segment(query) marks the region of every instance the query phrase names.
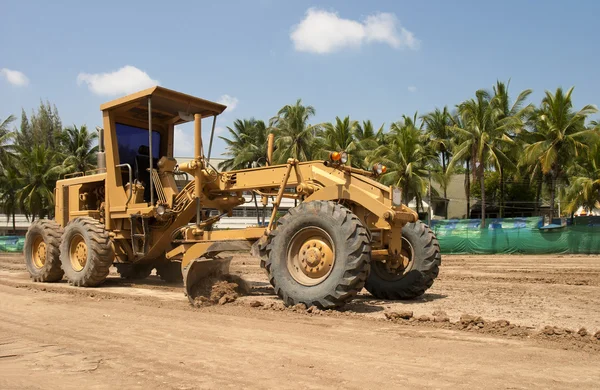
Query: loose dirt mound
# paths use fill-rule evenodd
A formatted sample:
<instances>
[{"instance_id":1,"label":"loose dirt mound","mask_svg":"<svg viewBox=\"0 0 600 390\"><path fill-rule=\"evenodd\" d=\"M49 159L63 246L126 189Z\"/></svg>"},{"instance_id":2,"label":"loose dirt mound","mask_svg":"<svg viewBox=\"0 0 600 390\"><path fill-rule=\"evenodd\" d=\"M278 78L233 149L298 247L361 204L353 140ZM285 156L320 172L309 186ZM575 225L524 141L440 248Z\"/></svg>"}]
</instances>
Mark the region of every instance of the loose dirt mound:
<instances>
[{"instance_id":1,"label":"loose dirt mound","mask_svg":"<svg viewBox=\"0 0 600 390\"><path fill-rule=\"evenodd\" d=\"M197 307L201 307L219 304L222 305L233 302L240 296L249 294L249 286L243 279L238 276L232 275L220 275L218 276L213 276L203 279L194 285L191 289L191 297L193 300L193 305Z\"/></svg>"},{"instance_id":2,"label":"loose dirt mound","mask_svg":"<svg viewBox=\"0 0 600 390\"><path fill-rule=\"evenodd\" d=\"M507 320L503 319L494 321L487 320L479 316L464 314L460 317L459 321L451 322L444 311L435 311L432 316L422 315L418 317L414 317L412 312L408 311L402 312L386 312L385 315L388 320L396 323L417 325L427 325L438 328L467 331L502 336L508 336L522 338L529 338L560 343L564 347L587 349L595 351L600 351L600 330L592 335L584 327L577 331L571 329L553 326L546 326L542 329L538 331L529 327L512 324Z\"/></svg>"}]
</instances>

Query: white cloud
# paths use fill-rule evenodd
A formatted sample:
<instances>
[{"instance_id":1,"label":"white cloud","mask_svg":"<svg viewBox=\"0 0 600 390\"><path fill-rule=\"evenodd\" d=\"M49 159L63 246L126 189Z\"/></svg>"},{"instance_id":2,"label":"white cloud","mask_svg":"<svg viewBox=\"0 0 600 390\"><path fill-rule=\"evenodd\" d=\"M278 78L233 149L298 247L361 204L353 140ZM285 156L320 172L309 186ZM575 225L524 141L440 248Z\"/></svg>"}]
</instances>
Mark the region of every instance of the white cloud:
<instances>
[{"instance_id":1,"label":"white cloud","mask_svg":"<svg viewBox=\"0 0 600 390\"><path fill-rule=\"evenodd\" d=\"M193 130L185 129L181 126L175 126L174 131L174 155L178 157L193 157L194 153L194 145Z\"/></svg>"},{"instance_id":2,"label":"white cloud","mask_svg":"<svg viewBox=\"0 0 600 390\"><path fill-rule=\"evenodd\" d=\"M406 89L410 92L413 93L417 91L417 87L415 86L410 86Z\"/></svg>"},{"instance_id":3,"label":"white cloud","mask_svg":"<svg viewBox=\"0 0 600 390\"><path fill-rule=\"evenodd\" d=\"M225 94L226 95L222 95L218 101L218 103L222 104L227 106L226 112L231 112L235 110L239 101L238 98Z\"/></svg>"},{"instance_id":4,"label":"white cloud","mask_svg":"<svg viewBox=\"0 0 600 390\"><path fill-rule=\"evenodd\" d=\"M0 75L4 76L9 83L16 86L26 86L29 84L29 80L24 73L16 70L6 69L8 68L2 68L0 71Z\"/></svg>"},{"instance_id":5,"label":"white cloud","mask_svg":"<svg viewBox=\"0 0 600 390\"><path fill-rule=\"evenodd\" d=\"M415 38L414 34L401 26L395 14L389 13L377 13L369 16L361 22L354 20L340 18L337 13L314 8L309 8L304 19L297 25L293 27L290 36L296 50L299 51L323 54L334 52L349 47L359 47L364 43L378 42L388 44L396 49L405 47L415 50L419 48L419 40Z\"/></svg>"},{"instance_id":6,"label":"white cloud","mask_svg":"<svg viewBox=\"0 0 600 390\"><path fill-rule=\"evenodd\" d=\"M98 95L117 95L128 94L160 84L157 80L152 79L147 73L133 66L127 65L113 72L107 73L99 73L93 74L83 73L79 73L77 77L78 84L86 83L91 92Z\"/></svg>"}]
</instances>

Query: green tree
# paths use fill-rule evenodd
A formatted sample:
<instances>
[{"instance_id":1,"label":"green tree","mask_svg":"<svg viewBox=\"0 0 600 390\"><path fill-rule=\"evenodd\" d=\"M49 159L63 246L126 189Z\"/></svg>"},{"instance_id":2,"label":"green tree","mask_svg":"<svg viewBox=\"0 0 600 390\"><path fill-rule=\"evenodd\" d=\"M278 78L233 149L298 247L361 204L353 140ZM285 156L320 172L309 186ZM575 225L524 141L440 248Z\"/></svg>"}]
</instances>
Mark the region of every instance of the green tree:
<instances>
[{"instance_id":1,"label":"green tree","mask_svg":"<svg viewBox=\"0 0 600 390\"><path fill-rule=\"evenodd\" d=\"M355 138L355 134L357 127L357 122L350 119L348 115L343 119L336 117L336 123L326 123L322 125L323 131L323 137L324 159L330 152L341 151L346 151L349 155L349 164L356 166L360 162L358 158L353 158L352 154L358 150L358 143Z\"/></svg>"},{"instance_id":2,"label":"green tree","mask_svg":"<svg viewBox=\"0 0 600 390\"><path fill-rule=\"evenodd\" d=\"M523 131L525 124L532 113L534 108L531 104L525 105L526 98L532 93L532 90L528 89L521 92L513 102L509 95L508 89L510 84L510 80L506 84L502 82L498 81L493 88L494 94L491 103L496 111L495 117L497 132L505 134L513 140ZM504 216L505 188L506 167L501 160L498 167L499 173L499 199L500 217ZM522 147L517 142L511 143L506 142L499 145L499 147L505 155L509 157L511 161L517 161ZM513 177L517 171L512 171ZM512 168L516 164L511 164Z\"/></svg>"},{"instance_id":3,"label":"green tree","mask_svg":"<svg viewBox=\"0 0 600 390\"><path fill-rule=\"evenodd\" d=\"M393 123L390 127L390 132L386 134L384 143L375 150L374 157L387 167L387 172L381 176L381 180L384 184L397 186L402 189L403 203L407 205L411 197L416 197L417 205L422 202L423 194L426 190L428 185L428 171L432 163L436 158L434 149L428 146L427 138L420 126L416 126L416 115L412 118L404 116L401 121Z\"/></svg>"},{"instance_id":4,"label":"green tree","mask_svg":"<svg viewBox=\"0 0 600 390\"><path fill-rule=\"evenodd\" d=\"M285 163L288 158L293 158L303 161L309 161L315 158L321 149L314 144L321 132L319 125L309 125L308 120L315 115L315 107L303 105L301 99L298 99L295 105L287 105L280 109L277 115L270 120L270 125L276 136L275 144L276 148L273 158L276 163Z\"/></svg>"},{"instance_id":5,"label":"green tree","mask_svg":"<svg viewBox=\"0 0 600 390\"><path fill-rule=\"evenodd\" d=\"M514 165L510 159L504 154L502 144L515 142L507 136L503 127L499 125L499 112L494 105L489 93L484 90L478 90L474 99L467 100L459 105L458 110L462 120L463 127L452 126L453 130L460 134L462 142L458 145L450 164L451 168L459 162L464 160L465 156L470 155L475 176L479 180L481 189L481 210L482 218L481 227L486 228L485 213L486 209L485 184L485 169L488 165L500 170L501 164Z\"/></svg>"},{"instance_id":6,"label":"green tree","mask_svg":"<svg viewBox=\"0 0 600 390\"><path fill-rule=\"evenodd\" d=\"M7 216L7 221L12 218L13 232L16 233L15 220L15 215L18 210L18 206L17 191L22 187L22 182L19 170L13 165L9 165L7 164L0 174L0 211Z\"/></svg>"},{"instance_id":7,"label":"green tree","mask_svg":"<svg viewBox=\"0 0 600 390\"><path fill-rule=\"evenodd\" d=\"M45 145L35 145L31 146L17 145L17 150L19 157L19 161L18 168L20 172L21 187L16 193L20 209L30 216L41 218L52 215L54 210L54 198L53 194L57 179L64 170L61 163L59 154Z\"/></svg>"},{"instance_id":8,"label":"green tree","mask_svg":"<svg viewBox=\"0 0 600 390\"><path fill-rule=\"evenodd\" d=\"M555 204L557 180L563 176L568 165L583 152L589 148L585 141L592 135L598 133L598 128L588 129L585 125L586 118L591 114L598 111L593 105L587 105L578 111L573 110L572 96L573 86L566 93L559 87L554 94L547 91L542 101L540 109L536 112L533 119L534 127L531 136L533 142L525 147L523 157L526 164L533 165L539 162L542 172L550 175L551 180L550 187L550 212L553 217Z\"/></svg>"},{"instance_id":9,"label":"green tree","mask_svg":"<svg viewBox=\"0 0 600 390\"><path fill-rule=\"evenodd\" d=\"M15 118L13 115L9 115L6 119L0 121L0 168L4 167L9 160L13 155L13 146L12 141L14 138L14 134L9 128L11 123L14 122Z\"/></svg>"},{"instance_id":10,"label":"green tree","mask_svg":"<svg viewBox=\"0 0 600 390\"><path fill-rule=\"evenodd\" d=\"M358 157L353 160L357 167L367 170L371 170L371 159L374 152L379 145L383 144L384 132L384 125L382 124L376 132L371 120L367 120L356 124L355 137L357 145L357 150L353 153Z\"/></svg>"},{"instance_id":11,"label":"green tree","mask_svg":"<svg viewBox=\"0 0 600 390\"><path fill-rule=\"evenodd\" d=\"M78 128L75 126L65 128L61 135L61 141L64 147L61 152L65 157L63 164L66 172L85 172L97 167L97 158L98 146L94 144L98 137L98 134L94 132L90 133L85 125Z\"/></svg>"},{"instance_id":12,"label":"green tree","mask_svg":"<svg viewBox=\"0 0 600 390\"><path fill-rule=\"evenodd\" d=\"M267 141L269 132L263 120L250 119L236 120L233 125L233 128L227 127L229 133L229 137L220 137L226 144L226 154L229 158L219 164L219 168L225 170L234 170L248 168L252 166L265 166L267 158Z\"/></svg>"},{"instance_id":13,"label":"green tree","mask_svg":"<svg viewBox=\"0 0 600 390\"><path fill-rule=\"evenodd\" d=\"M43 145L57 151L60 146L60 141L63 128L61 120L55 105L51 105L48 101L45 103L41 101L37 112L34 111L29 119L29 124L28 126L29 134L25 134L30 145Z\"/></svg>"},{"instance_id":14,"label":"green tree","mask_svg":"<svg viewBox=\"0 0 600 390\"><path fill-rule=\"evenodd\" d=\"M446 106L441 110L438 108L422 117L426 130L435 149L439 153L443 172L446 172L446 168L450 160L451 152L451 131L452 121ZM443 197L447 197L445 193Z\"/></svg>"}]
</instances>

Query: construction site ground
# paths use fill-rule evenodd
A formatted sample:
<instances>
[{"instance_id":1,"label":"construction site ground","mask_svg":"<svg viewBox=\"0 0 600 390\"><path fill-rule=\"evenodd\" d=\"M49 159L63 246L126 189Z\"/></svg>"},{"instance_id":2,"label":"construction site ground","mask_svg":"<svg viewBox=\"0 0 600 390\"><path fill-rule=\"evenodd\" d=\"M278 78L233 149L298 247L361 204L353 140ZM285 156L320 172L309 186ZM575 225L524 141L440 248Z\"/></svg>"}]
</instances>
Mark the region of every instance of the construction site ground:
<instances>
[{"instance_id":1,"label":"construction site ground","mask_svg":"<svg viewBox=\"0 0 600 390\"><path fill-rule=\"evenodd\" d=\"M190 305L181 285L164 283L155 276L136 282L121 280L114 270L102 288L74 288L64 282L50 284L34 283L28 277L21 254L0 254L0 389L115 389L278 388L484 388L598 388L600 373L600 256L545 255L541 256L504 255L444 256L439 279L423 297L410 301L384 301L375 299L365 291L342 311L307 310L302 307L284 308L254 258L236 253L232 262L232 273L243 277L251 287L249 295L197 307Z\"/></svg>"}]
</instances>

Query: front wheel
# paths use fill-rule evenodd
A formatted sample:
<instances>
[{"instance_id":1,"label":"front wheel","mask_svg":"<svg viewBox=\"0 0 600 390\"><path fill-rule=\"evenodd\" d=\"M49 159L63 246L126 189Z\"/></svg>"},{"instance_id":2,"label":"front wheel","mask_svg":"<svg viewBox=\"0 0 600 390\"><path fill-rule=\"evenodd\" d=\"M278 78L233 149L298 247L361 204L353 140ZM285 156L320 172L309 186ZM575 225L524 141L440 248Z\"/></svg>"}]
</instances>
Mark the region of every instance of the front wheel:
<instances>
[{"instance_id":1,"label":"front wheel","mask_svg":"<svg viewBox=\"0 0 600 390\"><path fill-rule=\"evenodd\" d=\"M69 222L64 231L63 238L60 248L60 255L62 267L70 284L77 286L89 287L101 285L105 280L109 273L109 269L114 260L114 251L110 237L108 233L100 222L94 219L87 217L80 217Z\"/></svg>"},{"instance_id":2,"label":"front wheel","mask_svg":"<svg viewBox=\"0 0 600 390\"><path fill-rule=\"evenodd\" d=\"M383 261L372 261L371 266L371 271L365 287L375 298L392 300L403 299L411 299L423 295L432 285L439 272L439 267L441 263L441 257L439 243L432 230L420 220L415 223L409 223L402 228L402 253L399 261L393 262L389 260Z\"/></svg>"},{"instance_id":3,"label":"front wheel","mask_svg":"<svg viewBox=\"0 0 600 390\"><path fill-rule=\"evenodd\" d=\"M369 272L370 260L370 242L367 230L358 218L349 209L330 201L314 201L303 203L292 209L277 221L277 227L271 231L261 251L262 260L261 265L265 268L277 295L281 297L286 305L304 303L307 307L314 306L324 309L340 307L353 298L363 287Z\"/></svg>"}]
</instances>

